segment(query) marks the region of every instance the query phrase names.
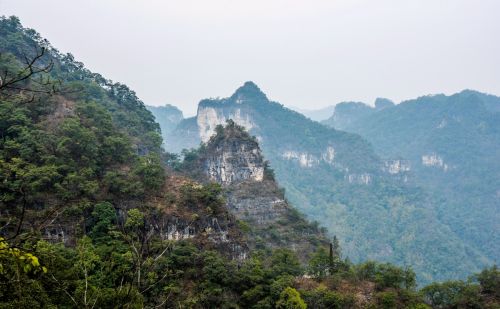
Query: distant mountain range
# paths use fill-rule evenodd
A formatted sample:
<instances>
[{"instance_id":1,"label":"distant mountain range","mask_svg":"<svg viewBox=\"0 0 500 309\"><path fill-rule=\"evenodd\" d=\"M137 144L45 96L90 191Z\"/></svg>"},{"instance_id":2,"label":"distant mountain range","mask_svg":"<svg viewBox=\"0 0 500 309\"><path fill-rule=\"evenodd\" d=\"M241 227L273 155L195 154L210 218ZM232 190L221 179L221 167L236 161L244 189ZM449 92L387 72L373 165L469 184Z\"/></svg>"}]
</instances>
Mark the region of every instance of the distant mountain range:
<instances>
[{"instance_id":1,"label":"distant mountain range","mask_svg":"<svg viewBox=\"0 0 500 309\"><path fill-rule=\"evenodd\" d=\"M272 101L252 82L245 83L230 98L201 101L196 117L184 119L181 111L172 106L147 108L130 88L89 70L70 54L62 54L32 29L24 28L17 17L0 17L0 282L0 308L145 308L162 307L207 308L499 308L498 269L496 265L473 276L478 280L434 283L418 290L413 264L421 286L433 279L465 277L496 258L497 207L498 189L498 98L471 92L459 94L457 98L442 97L399 114L389 114L387 122L400 131L386 133L397 145L382 145L372 136L375 148L361 135L332 129ZM368 124L383 132L384 126L370 118L401 108L384 101L362 117L353 112L343 125ZM176 156L162 150L161 132L167 139L162 148L196 147ZM358 264L351 263L345 254L356 260L377 259ZM426 125L421 128L410 124L413 118ZM322 223L309 222L300 210ZM408 131L419 134L416 138L403 135ZM406 267L383 263L390 260Z\"/></svg>"},{"instance_id":2,"label":"distant mountain range","mask_svg":"<svg viewBox=\"0 0 500 309\"><path fill-rule=\"evenodd\" d=\"M176 107L167 103L166 105L162 106L146 106L151 112L154 116L156 121L160 124L163 140L165 140L168 134L174 130L180 122L184 119L182 111Z\"/></svg>"},{"instance_id":3,"label":"distant mountain range","mask_svg":"<svg viewBox=\"0 0 500 309\"><path fill-rule=\"evenodd\" d=\"M359 134L371 142L376 152L384 158L404 158L407 165L413 171L415 182L433 195L440 202L435 205L439 219L449 226L451 230L472 247L476 248L489 258L497 262L500 255L500 189L500 98L471 90L466 90L450 96L441 95L425 96L383 109L378 109L357 103L344 103L337 106L332 116L322 123L339 129Z\"/></svg>"},{"instance_id":4,"label":"distant mountain range","mask_svg":"<svg viewBox=\"0 0 500 309\"><path fill-rule=\"evenodd\" d=\"M496 249L485 248L491 238L485 238L479 243L470 242L465 234L453 226L452 213L448 216L443 215L443 197L423 184L418 172L406 153L384 152L369 138L362 137L357 130L350 133L329 128L281 105L268 99L253 82L247 82L228 98L203 100L199 103L197 116L181 120L174 130L167 129L165 145L167 151L178 152L185 148L195 148L202 142L207 142L214 133L217 125L223 124L229 119L246 128L260 143L265 157L269 160L279 182L286 190L286 197L300 210L338 236L347 255L355 261L370 259L393 262L403 265L413 265L421 282L453 278L461 278L485 265L493 263ZM399 106L386 99L378 99L374 108L360 103L343 103L336 106L334 116L324 123L334 124L344 129L372 115L392 110ZM425 160L431 168L439 165L440 151L435 154L430 151ZM478 214L471 212L468 217L481 218ZM495 210L494 203L488 209ZM480 219L473 222L481 223Z\"/></svg>"}]
</instances>

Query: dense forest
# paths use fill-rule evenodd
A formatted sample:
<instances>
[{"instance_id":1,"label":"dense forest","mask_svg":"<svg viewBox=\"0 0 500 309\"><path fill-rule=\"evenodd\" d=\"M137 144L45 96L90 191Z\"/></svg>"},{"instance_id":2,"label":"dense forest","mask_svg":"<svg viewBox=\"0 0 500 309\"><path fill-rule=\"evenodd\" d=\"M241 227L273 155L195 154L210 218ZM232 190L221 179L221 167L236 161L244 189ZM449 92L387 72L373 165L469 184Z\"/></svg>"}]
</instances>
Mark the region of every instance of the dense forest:
<instances>
[{"instance_id":1,"label":"dense forest","mask_svg":"<svg viewBox=\"0 0 500 309\"><path fill-rule=\"evenodd\" d=\"M236 249L245 253L248 226L236 219L226 207L225 188L210 182L199 182L191 178L185 167L191 163L163 151L160 128L145 106L127 86L113 82L89 71L69 54L60 53L34 31L23 27L16 17L0 17L0 308L429 308L498 308L500 304L500 271L495 267L490 267L464 281L448 281L417 288L414 270L371 261L353 265L343 254L336 238L329 245L319 246L306 261L301 261L292 248L255 249L244 255L235 256ZM173 221L177 227L189 221L185 237L171 228ZM204 226L203 232L193 235L190 229ZM211 228L214 222L223 227L219 232ZM225 128L218 128L217 135L224 136ZM269 169L266 177L273 177Z\"/></svg>"},{"instance_id":2,"label":"dense forest","mask_svg":"<svg viewBox=\"0 0 500 309\"><path fill-rule=\"evenodd\" d=\"M498 229L500 220L498 183L500 183L500 166L497 159L500 154L500 97L469 90L464 91L448 96L442 94L426 96L381 108L373 108L364 104L342 103L337 106L333 116L324 123L340 129L360 134L371 142L378 154L388 159L399 159L409 171L409 178L435 197L438 216L466 243L487 258L497 263L500 252L498 234L490 232Z\"/></svg>"},{"instance_id":3,"label":"dense forest","mask_svg":"<svg viewBox=\"0 0 500 309\"><path fill-rule=\"evenodd\" d=\"M426 190L422 183L416 183L412 172L400 168L395 171L389 169L399 157L381 157L368 140L357 134L329 128L285 107L279 103L269 100L256 84L250 81L245 83L227 98L205 99L199 102L197 117L183 119L175 130L171 131L165 144L167 151L179 151L183 148L197 147L201 141L206 142L216 125L231 119L243 126L258 139L264 155L269 161L279 183L285 190L285 195L298 210L328 229L330 236L337 235L345 253L355 262L374 260L405 266L411 265L416 273L419 284L426 284L437 280L464 279L470 274L494 263L494 259L484 253L486 245L478 246L462 239L463 234L455 233L456 228L445 221L441 211L442 197ZM376 108L371 108L361 103L340 104L355 107L345 109L344 113L361 110L380 111L390 110L393 104L388 100L378 99Z\"/></svg>"}]
</instances>

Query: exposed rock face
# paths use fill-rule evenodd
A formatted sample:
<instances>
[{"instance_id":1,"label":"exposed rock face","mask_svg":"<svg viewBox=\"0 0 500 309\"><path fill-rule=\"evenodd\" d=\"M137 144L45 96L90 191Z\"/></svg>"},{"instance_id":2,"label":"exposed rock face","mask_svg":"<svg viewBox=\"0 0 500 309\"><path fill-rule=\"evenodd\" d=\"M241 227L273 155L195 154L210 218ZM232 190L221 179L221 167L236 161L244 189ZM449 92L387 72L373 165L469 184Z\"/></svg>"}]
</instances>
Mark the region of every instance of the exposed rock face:
<instances>
[{"instance_id":1,"label":"exposed rock face","mask_svg":"<svg viewBox=\"0 0 500 309\"><path fill-rule=\"evenodd\" d=\"M248 222L256 226L264 227L272 225L285 216L290 207L282 195L282 193L273 181L266 180L265 182L256 182L250 181L242 183L234 184L230 189L227 196L227 203L230 209L235 216L240 219Z\"/></svg>"},{"instance_id":2,"label":"exposed rock face","mask_svg":"<svg viewBox=\"0 0 500 309\"><path fill-rule=\"evenodd\" d=\"M56 225L45 229L43 238L48 241L56 243L57 242L61 242L65 244L66 245L70 245L70 238L67 237L67 233L65 231L65 227L61 225Z\"/></svg>"},{"instance_id":3,"label":"exposed rock face","mask_svg":"<svg viewBox=\"0 0 500 309\"><path fill-rule=\"evenodd\" d=\"M228 185L246 180L262 181L264 177L264 162L256 141L252 140L241 141L234 137L231 137L214 147L207 157L205 163L205 168L210 180L224 185Z\"/></svg>"},{"instance_id":4,"label":"exposed rock face","mask_svg":"<svg viewBox=\"0 0 500 309\"><path fill-rule=\"evenodd\" d=\"M345 133L336 133L316 123L312 123L299 114L285 108L278 103L269 101L265 94L252 82L247 82L230 97L221 99L203 99L199 104L196 117L185 119L180 124L172 136L167 137L167 151L179 152L184 148L192 148L197 146L200 142L207 143L214 134L217 126L225 124L228 119L233 121L255 136L269 158L278 165L287 161L294 165L293 168L307 169L312 171L326 164L334 171L346 174L347 168L363 173L367 170L359 167L366 164L351 164L352 159L361 157L352 155L349 145L353 139L349 138ZM222 175L227 172L219 170L220 163L212 162L213 164L210 178L215 180L212 174ZM373 108L361 103L352 103L357 106L373 110ZM309 141L310 136L318 133L322 137ZM371 156L369 165L373 165L375 158ZM338 178L348 180L348 176L343 175ZM384 107L388 102L379 100ZM357 146L365 147L361 141ZM286 128L288 121L292 127ZM349 107L351 103L342 104ZM225 179L221 183L229 181Z\"/></svg>"},{"instance_id":5,"label":"exposed rock face","mask_svg":"<svg viewBox=\"0 0 500 309\"><path fill-rule=\"evenodd\" d=\"M361 173L363 174L348 174L345 176L348 182L352 184L360 184L367 185L371 183L373 179L373 177L371 174L365 173Z\"/></svg>"},{"instance_id":6,"label":"exposed rock face","mask_svg":"<svg viewBox=\"0 0 500 309\"><path fill-rule=\"evenodd\" d=\"M310 168L318 166L322 162L326 163L332 166L335 166L335 150L333 146L328 146L325 151L318 156L307 152L301 152L293 150L290 150L283 152L282 157L287 160L294 161L298 162L301 167L306 168Z\"/></svg>"},{"instance_id":7,"label":"exposed rock face","mask_svg":"<svg viewBox=\"0 0 500 309\"><path fill-rule=\"evenodd\" d=\"M157 211L146 214L147 229L159 235L162 239L174 241L190 240L207 249L215 249L229 257L238 260L244 260L248 255L248 247L240 230L237 225L235 217L229 214L226 208L223 209L207 211L206 205L191 202L189 208L184 205L179 205L175 202L171 203L167 201L160 200L156 207ZM180 178L176 176L172 176L167 179L166 187L169 187L169 193L176 195L176 201L182 200L181 196L183 191L190 187L196 189L202 186L187 179ZM125 210L119 210L121 220L125 220Z\"/></svg>"},{"instance_id":8,"label":"exposed rock face","mask_svg":"<svg viewBox=\"0 0 500 309\"><path fill-rule=\"evenodd\" d=\"M234 259L241 260L245 259L248 255L248 249L246 245L242 240L236 229L235 222L228 217L212 216L204 216L195 220L179 214L170 214L152 220L151 229L160 235L162 239L175 241L190 240L201 243L206 247L216 249Z\"/></svg>"},{"instance_id":9,"label":"exposed rock face","mask_svg":"<svg viewBox=\"0 0 500 309\"><path fill-rule=\"evenodd\" d=\"M156 197L152 200L146 201L132 200L122 201L114 205L118 224L122 225L127 219L127 211L135 208L140 209L144 216L146 233L156 235L163 240L178 241L190 240L198 246L207 249L213 249L228 257L239 261L247 258L249 250L243 234L238 226L235 216L230 214L227 208L223 207L217 210L207 210L206 205L202 203L190 202L189 206L179 204L182 199L182 191L189 187L196 189L203 187L189 179L177 176L169 176L165 185L165 193L168 198ZM48 241L56 243L61 242L67 245L75 245L78 238L82 236L84 225L85 227L83 216L79 222L73 221L56 221L46 227L43 231L43 238ZM148 204L145 208L144 202Z\"/></svg>"},{"instance_id":10,"label":"exposed rock face","mask_svg":"<svg viewBox=\"0 0 500 309\"><path fill-rule=\"evenodd\" d=\"M252 82L246 82L243 86L236 90L236 92L230 97L220 102L217 100L204 100L200 102L197 113L197 118L196 118L199 130L199 135L202 142L207 142L214 133L217 125L224 125L229 118L237 124L244 127L247 131L257 127L252 119L248 108L248 104L254 104L254 102L258 102L267 101L267 98L263 92ZM220 108L223 106L227 108Z\"/></svg>"},{"instance_id":11,"label":"exposed rock face","mask_svg":"<svg viewBox=\"0 0 500 309\"><path fill-rule=\"evenodd\" d=\"M384 171L385 171L392 175L399 174L406 172L409 172L411 168L409 160L388 160L384 162Z\"/></svg>"},{"instance_id":12,"label":"exposed rock face","mask_svg":"<svg viewBox=\"0 0 500 309\"><path fill-rule=\"evenodd\" d=\"M326 162L330 164L332 164L334 163L335 155L335 149L332 147L330 145L322 155L322 159Z\"/></svg>"},{"instance_id":13,"label":"exposed rock face","mask_svg":"<svg viewBox=\"0 0 500 309\"><path fill-rule=\"evenodd\" d=\"M303 259L314 250L317 245L327 243L322 233L315 227L306 222L288 203L284 197L284 193L278 186L271 175L266 174L266 165L256 139L249 136L242 127L231 120L225 128L220 127L216 129L217 134L211 137L202 156L202 164L205 175L209 180L217 182L226 188L226 200L228 209L237 218L247 223L250 229L248 241L250 247L258 247L262 245L269 247L285 247L293 249ZM326 155L328 159L333 155L331 151Z\"/></svg>"},{"instance_id":14,"label":"exposed rock face","mask_svg":"<svg viewBox=\"0 0 500 309\"><path fill-rule=\"evenodd\" d=\"M285 151L283 154L283 158L287 160L291 160L296 161L300 164L301 167L304 167L309 168L318 165L320 161L317 157L311 154L305 152L289 151Z\"/></svg>"},{"instance_id":15,"label":"exposed rock face","mask_svg":"<svg viewBox=\"0 0 500 309\"><path fill-rule=\"evenodd\" d=\"M425 166L431 166L440 168L444 170L446 172L449 168L448 164L445 163L442 157L435 153L431 153L433 154L423 155L422 158L422 164Z\"/></svg>"},{"instance_id":16,"label":"exposed rock face","mask_svg":"<svg viewBox=\"0 0 500 309\"><path fill-rule=\"evenodd\" d=\"M200 104L197 115L197 122L199 130L199 136L203 142L207 142L210 138L215 132L215 128L217 125L221 125L225 124L228 119L232 119L237 124L244 127L248 130L252 129L256 126L251 119L250 114L240 108L236 108L225 113L223 109L218 109Z\"/></svg>"},{"instance_id":17,"label":"exposed rock face","mask_svg":"<svg viewBox=\"0 0 500 309\"><path fill-rule=\"evenodd\" d=\"M315 218L345 241L342 245L346 254L358 261L379 256L386 261L415 264L418 276L433 277L428 269L437 269L453 277L474 265L480 265L479 259L460 247L461 240L453 241L454 247L449 249L460 261L452 268L435 245L464 234L471 246L488 252L488 258L495 258L498 251L490 232L495 226L499 195L497 165L496 152L484 150L498 144L498 113L500 106L498 98L486 97L479 102L473 98L480 94L463 94L449 97L441 96L425 97L394 106L385 100L377 100L375 107L354 103L338 104L330 125L341 130L332 130L310 120L278 103L263 99L258 103L254 98L263 97L257 87L243 87L245 92L237 91L232 97L215 100L205 100L200 103L200 114L207 119L202 121L210 128L239 112L237 123L252 128L248 131L257 138L265 156L272 162L277 177L287 189L287 196L297 208ZM166 150L174 151L197 146L201 140L197 117L182 121L179 131L169 139L183 145ZM379 207L375 205L389 205L400 196L413 196L416 201L404 201L403 205L415 206L412 216L407 216L406 212L388 213L401 208ZM470 221L456 219L469 216L475 222L479 222L481 236L463 225ZM423 232L415 233L411 226L424 226L439 231L431 235ZM485 184L474 194L468 194L471 181ZM445 205L428 196L426 191L435 197L447 192ZM435 219L434 209L446 209L441 220ZM384 161L399 158L410 159L411 167L404 162ZM488 163L488 178L484 177L487 169L479 168L484 161ZM241 213L258 214L254 210L243 207ZM413 135L416 130L422 131L422 138L416 140ZM364 136L372 145L359 136L344 131L358 133ZM255 215L256 220L267 220L262 210L262 219ZM417 194L413 192L416 187L423 187ZM389 247L393 249L393 254L386 255ZM481 197L482 202L478 204L475 197ZM372 233L375 228L381 232L376 235ZM465 136L475 136L471 139L461 139ZM480 211L470 205L480 205ZM384 187L396 189L380 191ZM425 124L416 129L414 124ZM333 152L326 151L329 146L333 148ZM399 238L392 237L397 230ZM420 254L424 251L429 252L424 257ZM429 243L430 237L437 240ZM466 160L469 164L459 165ZM214 132L206 129L200 132ZM249 208L253 201L249 198ZM484 118L486 111L490 116ZM375 153L373 145L380 155Z\"/></svg>"}]
</instances>

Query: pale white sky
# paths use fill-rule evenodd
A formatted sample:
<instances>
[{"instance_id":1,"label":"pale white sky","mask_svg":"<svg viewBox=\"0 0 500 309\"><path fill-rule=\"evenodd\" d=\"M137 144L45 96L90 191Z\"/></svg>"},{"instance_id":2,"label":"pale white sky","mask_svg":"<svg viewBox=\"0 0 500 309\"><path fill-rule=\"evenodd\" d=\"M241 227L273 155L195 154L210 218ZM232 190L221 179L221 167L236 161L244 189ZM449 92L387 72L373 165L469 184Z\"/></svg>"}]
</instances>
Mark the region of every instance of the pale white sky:
<instances>
[{"instance_id":1,"label":"pale white sky","mask_svg":"<svg viewBox=\"0 0 500 309\"><path fill-rule=\"evenodd\" d=\"M247 79L256 82L270 98L286 105L310 110L346 100L372 102L380 95L398 101L432 93L453 93L468 88L500 95L500 1L494 0L284 0L141 0L0 0L0 15L18 15L25 26L34 28L62 52L70 52L92 70L130 86L146 104L157 105L168 103L178 106L188 115L194 115L198 101L207 97L228 96Z\"/></svg>"}]
</instances>

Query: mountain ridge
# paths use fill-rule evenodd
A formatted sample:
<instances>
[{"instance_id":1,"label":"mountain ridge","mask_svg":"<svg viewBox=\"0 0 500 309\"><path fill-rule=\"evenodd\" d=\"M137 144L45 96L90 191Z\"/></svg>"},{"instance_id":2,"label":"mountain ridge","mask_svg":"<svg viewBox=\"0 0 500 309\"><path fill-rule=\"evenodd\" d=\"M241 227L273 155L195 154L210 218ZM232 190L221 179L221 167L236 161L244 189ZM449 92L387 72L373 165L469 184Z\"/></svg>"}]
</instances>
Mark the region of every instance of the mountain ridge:
<instances>
[{"instance_id":1,"label":"mountain ridge","mask_svg":"<svg viewBox=\"0 0 500 309\"><path fill-rule=\"evenodd\" d=\"M404 157L413 167L417 183L436 196L444 200L439 209L440 216L452 227L454 231L466 239L473 246L477 246L493 260L497 259L499 253L498 240L489 231L498 229L498 201L495 184L499 182L498 176L500 168L495 158L500 154L498 147L500 140L498 123L500 107L500 98L471 90L465 90L449 96L443 95L423 96L413 100L409 100L390 108L361 117L341 128L359 134L370 140L379 154L385 157ZM476 226L475 230L469 232L468 226Z\"/></svg>"},{"instance_id":2,"label":"mountain ridge","mask_svg":"<svg viewBox=\"0 0 500 309\"><path fill-rule=\"evenodd\" d=\"M256 100L249 97L231 95L227 98L203 100L199 104L197 116L183 121L175 131L176 139L184 141L183 148L190 148L209 141L217 126L229 119L244 127L257 139L276 174L277 179L286 189L287 196L298 209L328 228L330 233L338 236L345 251L353 260L374 259L398 263L415 265L419 279L424 283L437 278L457 277L471 267L490 263L477 250L463 245L460 239L439 218L436 212L436 198L429 195L415 184L412 167L401 157L395 156L385 160L378 156L370 143L359 135L327 128L280 104L266 99ZM453 260L442 250L436 250L437 243L446 243L453 252ZM385 102L380 110L392 110L392 104ZM430 225L435 231L433 236L422 228ZM421 251L431 252L425 257L419 256ZM166 151L181 151L175 148ZM189 139L193 144L185 143Z\"/></svg>"}]
</instances>

